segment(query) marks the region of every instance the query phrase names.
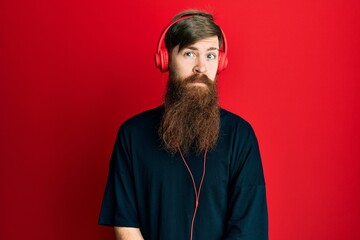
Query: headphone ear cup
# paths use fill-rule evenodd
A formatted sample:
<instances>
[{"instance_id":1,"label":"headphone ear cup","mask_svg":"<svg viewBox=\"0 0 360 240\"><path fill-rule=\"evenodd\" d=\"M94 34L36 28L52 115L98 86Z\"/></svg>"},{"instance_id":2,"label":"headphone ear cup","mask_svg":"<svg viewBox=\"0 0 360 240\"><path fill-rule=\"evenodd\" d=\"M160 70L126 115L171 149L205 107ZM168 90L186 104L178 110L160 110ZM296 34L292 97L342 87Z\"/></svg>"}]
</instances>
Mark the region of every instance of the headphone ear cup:
<instances>
[{"instance_id":1,"label":"headphone ear cup","mask_svg":"<svg viewBox=\"0 0 360 240\"><path fill-rule=\"evenodd\" d=\"M226 68L228 63L228 60L225 53L222 50L220 53L219 51L219 56L218 67L217 72L218 74Z\"/></svg>"},{"instance_id":2,"label":"headphone ear cup","mask_svg":"<svg viewBox=\"0 0 360 240\"><path fill-rule=\"evenodd\" d=\"M161 72L166 72L168 69L168 65L169 61L168 52L166 48L162 48L156 53L155 54L155 59L156 67L160 69Z\"/></svg>"},{"instance_id":3,"label":"headphone ear cup","mask_svg":"<svg viewBox=\"0 0 360 240\"><path fill-rule=\"evenodd\" d=\"M163 48L162 51L162 71L164 72L168 71L169 62L169 58L168 51L166 48Z\"/></svg>"}]
</instances>

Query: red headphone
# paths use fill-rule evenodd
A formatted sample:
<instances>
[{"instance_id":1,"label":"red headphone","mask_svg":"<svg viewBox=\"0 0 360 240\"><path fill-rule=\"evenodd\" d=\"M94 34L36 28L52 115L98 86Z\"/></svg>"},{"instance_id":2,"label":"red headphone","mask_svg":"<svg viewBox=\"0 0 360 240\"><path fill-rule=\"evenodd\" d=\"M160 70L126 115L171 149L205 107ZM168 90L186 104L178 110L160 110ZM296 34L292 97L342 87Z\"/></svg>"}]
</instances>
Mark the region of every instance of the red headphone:
<instances>
[{"instance_id":1,"label":"red headphone","mask_svg":"<svg viewBox=\"0 0 360 240\"><path fill-rule=\"evenodd\" d=\"M195 17L200 15L188 15L175 20L168 25L162 33L158 42L157 51L155 54L155 63L156 67L160 69L161 72L165 72L168 71L169 59L168 50L166 49L164 39L168 29L176 23L185 19ZM219 60L218 65L217 74L218 74L226 68L228 63L227 54L227 43L226 38L224 32L220 29L222 33L223 39L222 49L220 49L218 57Z\"/></svg>"}]
</instances>

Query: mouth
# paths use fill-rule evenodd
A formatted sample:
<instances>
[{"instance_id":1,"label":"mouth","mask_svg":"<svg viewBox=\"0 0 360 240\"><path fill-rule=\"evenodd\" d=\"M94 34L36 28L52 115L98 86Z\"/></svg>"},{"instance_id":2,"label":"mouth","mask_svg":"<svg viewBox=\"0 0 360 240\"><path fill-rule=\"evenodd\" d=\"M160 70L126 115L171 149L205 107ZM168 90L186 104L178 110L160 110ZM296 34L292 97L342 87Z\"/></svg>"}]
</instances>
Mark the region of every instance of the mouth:
<instances>
[{"instance_id":1,"label":"mouth","mask_svg":"<svg viewBox=\"0 0 360 240\"><path fill-rule=\"evenodd\" d=\"M204 83L200 82L191 82L193 83L188 83L188 86L193 86L197 87L197 86L201 87L205 87L208 86Z\"/></svg>"}]
</instances>

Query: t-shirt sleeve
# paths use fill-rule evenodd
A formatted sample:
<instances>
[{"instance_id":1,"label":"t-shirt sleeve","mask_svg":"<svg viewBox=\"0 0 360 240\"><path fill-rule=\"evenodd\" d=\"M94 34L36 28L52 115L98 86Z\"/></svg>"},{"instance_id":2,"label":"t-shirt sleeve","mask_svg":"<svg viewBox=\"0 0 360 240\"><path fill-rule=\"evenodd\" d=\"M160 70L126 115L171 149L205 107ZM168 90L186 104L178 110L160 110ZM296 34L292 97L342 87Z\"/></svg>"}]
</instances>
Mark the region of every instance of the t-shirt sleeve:
<instances>
[{"instance_id":1,"label":"t-shirt sleeve","mask_svg":"<svg viewBox=\"0 0 360 240\"><path fill-rule=\"evenodd\" d=\"M264 177L260 154L257 140L253 129L249 126L246 131L238 131L235 139L234 156L233 160L231 164L228 209L228 214L226 230L224 239L229 240L233 239L252 240L264 240L268 239L268 218Z\"/></svg>"},{"instance_id":2,"label":"t-shirt sleeve","mask_svg":"<svg viewBox=\"0 0 360 240\"><path fill-rule=\"evenodd\" d=\"M106 185L99 218L98 223L102 225L112 226L135 227L139 227L134 187L131 156L129 148L129 138L126 133L124 127L120 127L110 161L108 177Z\"/></svg>"}]
</instances>

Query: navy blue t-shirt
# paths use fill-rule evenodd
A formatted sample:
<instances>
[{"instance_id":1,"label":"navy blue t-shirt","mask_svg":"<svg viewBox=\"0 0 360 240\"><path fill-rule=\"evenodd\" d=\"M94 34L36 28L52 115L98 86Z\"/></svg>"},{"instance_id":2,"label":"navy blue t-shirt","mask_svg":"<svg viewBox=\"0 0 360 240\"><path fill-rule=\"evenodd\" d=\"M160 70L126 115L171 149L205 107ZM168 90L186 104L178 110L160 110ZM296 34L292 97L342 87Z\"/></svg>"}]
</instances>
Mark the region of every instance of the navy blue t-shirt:
<instances>
[{"instance_id":1,"label":"navy blue t-shirt","mask_svg":"<svg viewBox=\"0 0 360 240\"><path fill-rule=\"evenodd\" d=\"M123 123L119 130L111 158L108 177L98 224L113 226L134 227L139 228L145 240L186 240L190 238L190 229L195 206L195 194L192 179L179 153L172 155L161 147L161 141L157 133L164 108L158 107L135 116ZM206 162L206 169L193 229L193 240L218 240L222 239L263 240L268 239L268 223L265 184L262 165L257 140L252 127L240 117L221 108L220 117L220 132L218 142L215 148L207 153ZM202 174L204 155L189 154L184 156L194 177L195 182L198 189Z\"/></svg>"}]
</instances>

